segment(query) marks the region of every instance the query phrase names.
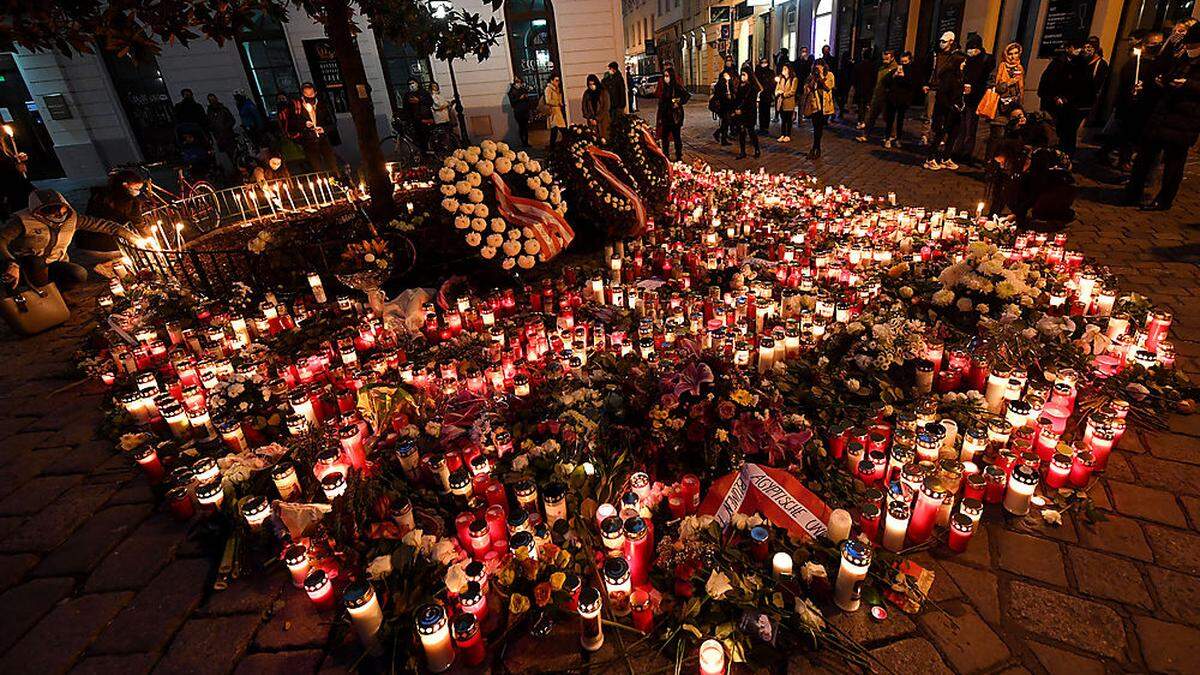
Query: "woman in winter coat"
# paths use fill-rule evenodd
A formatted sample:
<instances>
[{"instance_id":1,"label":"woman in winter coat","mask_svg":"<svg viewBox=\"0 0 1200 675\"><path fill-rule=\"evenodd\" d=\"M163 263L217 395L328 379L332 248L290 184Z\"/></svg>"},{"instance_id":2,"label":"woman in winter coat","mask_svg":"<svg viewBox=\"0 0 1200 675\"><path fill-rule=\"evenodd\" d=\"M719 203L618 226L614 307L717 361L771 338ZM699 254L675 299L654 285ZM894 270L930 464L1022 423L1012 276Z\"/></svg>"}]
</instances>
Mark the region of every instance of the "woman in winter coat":
<instances>
[{"instance_id":1,"label":"woman in winter coat","mask_svg":"<svg viewBox=\"0 0 1200 675\"><path fill-rule=\"evenodd\" d=\"M586 87L582 99L582 112L588 126L601 142L607 141L609 135L610 119L610 100L607 91L601 86L599 78L593 74L589 74L586 80Z\"/></svg>"},{"instance_id":2,"label":"woman in winter coat","mask_svg":"<svg viewBox=\"0 0 1200 675\"><path fill-rule=\"evenodd\" d=\"M819 158L821 154L821 140L827 120L834 112L833 94L836 83L835 76L823 62L817 62L814 66L809 78L804 87L802 97L802 113L811 121L813 128L813 136L812 147L807 156L811 159Z\"/></svg>"},{"instance_id":3,"label":"woman in winter coat","mask_svg":"<svg viewBox=\"0 0 1200 675\"><path fill-rule=\"evenodd\" d=\"M547 116L547 126L550 131L549 147L555 146L560 135L567 126L565 116L565 103L560 75L553 75L544 90L543 95Z\"/></svg>"},{"instance_id":4,"label":"woman in winter coat","mask_svg":"<svg viewBox=\"0 0 1200 675\"><path fill-rule=\"evenodd\" d=\"M788 64L783 64L780 70L779 81L776 88L776 107L781 119L781 135L778 140L782 142L790 142L790 135L795 114L797 89L799 83Z\"/></svg>"},{"instance_id":5,"label":"woman in winter coat","mask_svg":"<svg viewBox=\"0 0 1200 675\"><path fill-rule=\"evenodd\" d=\"M1023 49L1020 43L1012 42L1005 47L998 61L996 70L989 81L988 87L996 92L998 99L995 116L983 123L984 136L976 146L976 156L984 160L993 156L997 145L1003 138L1005 130L1008 126L1012 112L1023 106L1022 100L1024 95L1024 69L1021 59Z\"/></svg>"},{"instance_id":6,"label":"woman in winter coat","mask_svg":"<svg viewBox=\"0 0 1200 675\"><path fill-rule=\"evenodd\" d=\"M673 138L675 145L675 160L680 162L682 150L681 134L684 118L684 106L690 98L689 92L681 86L673 68L668 67L664 72L656 94L657 102L657 126L664 155L670 156L670 143Z\"/></svg>"},{"instance_id":7,"label":"woman in winter coat","mask_svg":"<svg viewBox=\"0 0 1200 675\"><path fill-rule=\"evenodd\" d=\"M755 158L761 157L761 153L758 139L754 129L757 106L757 100L760 89L752 69L747 65L741 71L739 77L739 83L734 103L734 109L733 113L736 119L740 151L737 158L741 159L746 157L746 138L748 134L753 146Z\"/></svg>"},{"instance_id":8,"label":"woman in winter coat","mask_svg":"<svg viewBox=\"0 0 1200 675\"><path fill-rule=\"evenodd\" d=\"M916 73L912 63L912 53L906 51L900 57L897 67L884 76L883 82L885 101L885 113L886 135L884 148L900 147L903 131L904 117L914 98L917 86Z\"/></svg>"},{"instance_id":9,"label":"woman in winter coat","mask_svg":"<svg viewBox=\"0 0 1200 675\"><path fill-rule=\"evenodd\" d=\"M735 71L730 68L726 68L721 72L713 89L713 93L709 105L710 111L717 115L719 119L719 127L714 133L714 139L720 142L722 146L730 144L729 137L732 132L731 126L739 80Z\"/></svg>"}]
</instances>

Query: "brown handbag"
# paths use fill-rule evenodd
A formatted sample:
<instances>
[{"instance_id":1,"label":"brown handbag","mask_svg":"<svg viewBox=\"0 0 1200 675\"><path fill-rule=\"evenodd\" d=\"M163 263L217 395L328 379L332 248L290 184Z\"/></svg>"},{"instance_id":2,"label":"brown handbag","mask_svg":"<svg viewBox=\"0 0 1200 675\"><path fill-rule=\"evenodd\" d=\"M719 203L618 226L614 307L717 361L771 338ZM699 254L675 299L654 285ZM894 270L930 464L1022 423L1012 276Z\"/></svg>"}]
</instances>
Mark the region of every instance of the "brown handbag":
<instances>
[{"instance_id":1,"label":"brown handbag","mask_svg":"<svg viewBox=\"0 0 1200 675\"><path fill-rule=\"evenodd\" d=\"M55 283L50 282L42 287L23 284L9 296L0 298L0 314L15 332L27 336L39 333L62 324L70 318L70 313Z\"/></svg>"}]
</instances>

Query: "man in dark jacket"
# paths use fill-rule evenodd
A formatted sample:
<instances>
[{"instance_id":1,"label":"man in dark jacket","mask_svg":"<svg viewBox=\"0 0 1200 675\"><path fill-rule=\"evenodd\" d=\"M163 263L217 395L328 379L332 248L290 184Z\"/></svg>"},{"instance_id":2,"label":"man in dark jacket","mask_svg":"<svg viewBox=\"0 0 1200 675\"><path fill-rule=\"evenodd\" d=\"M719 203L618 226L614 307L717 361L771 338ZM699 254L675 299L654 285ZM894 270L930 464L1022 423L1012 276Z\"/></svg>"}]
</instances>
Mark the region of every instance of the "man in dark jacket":
<instances>
[{"instance_id":1,"label":"man in dark jacket","mask_svg":"<svg viewBox=\"0 0 1200 675\"><path fill-rule=\"evenodd\" d=\"M955 170L959 167L950 156L960 127L962 114L965 105L964 98L963 67L965 58L961 51L954 50L954 33L946 32L940 41L941 52L935 62L935 68L928 89L934 100L928 158L924 165L926 169L935 170L946 168Z\"/></svg>"},{"instance_id":2,"label":"man in dark jacket","mask_svg":"<svg viewBox=\"0 0 1200 675\"><path fill-rule=\"evenodd\" d=\"M191 126L198 130L203 130L207 127L208 117L204 107L196 101L192 90L184 88L180 92L181 100L173 106L176 126Z\"/></svg>"},{"instance_id":3,"label":"man in dark jacket","mask_svg":"<svg viewBox=\"0 0 1200 675\"><path fill-rule=\"evenodd\" d=\"M755 77L761 89L759 93L758 106L758 133L763 134L769 133L771 118L771 108L775 97L776 79L776 73L770 66L767 58L763 57L755 71Z\"/></svg>"},{"instance_id":4,"label":"man in dark jacket","mask_svg":"<svg viewBox=\"0 0 1200 675\"><path fill-rule=\"evenodd\" d=\"M807 47L801 47L795 60L792 65L797 82L802 83L807 82L813 66L814 60Z\"/></svg>"},{"instance_id":5,"label":"man in dark jacket","mask_svg":"<svg viewBox=\"0 0 1200 675\"><path fill-rule=\"evenodd\" d=\"M120 170L111 174L105 184L91 189L85 215L110 221L127 226L134 230L140 230L143 222L142 215L149 207L143 195L147 181L134 170ZM88 230L78 230L75 236L74 243L77 248L91 251L108 252L117 250L116 238L112 235Z\"/></svg>"},{"instance_id":6,"label":"man in dark jacket","mask_svg":"<svg viewBox=\"0 0 1200 675\"><path fill-rule=\"evenodd\" d=\"M1161 154L1163 158L1162 183L1156 198L1143 208L1147 210L1170 210L1181 183L1188 152L1200 135L1200 23L1190 27L1183 39L1184 56L1172 60L1169 67L1154 76L1153 83L1158 92L1157 101L1147 120L1126 191L1126 196L1131 204L1140 203L1145 185L1151 170Z\"/></svg>"},{"instance_id":7,"label":"man in dark jacket","mask_svg":"<svg viewBox=\"0 0 1200 675\"><path fill-rule=\"evenodd\" d=\"M1063 51L1054 57L1040 79L1037 92L1041 103L1041 109L1054 117L1061 150L1072 156L1076 150L1078 130L1082 120L1082 105L1086 103L1087 93L1091 89L1085 73L1082 57L1082 43L1078 40L1073 39L1067 42Z\"/></svg>"},{"instance_id":8,"label":"man in dark jacket","mask_svg":"<svg viewBox=\"0 0 1200 675\"><path fill-rule=\"evenodd\" d=\"M619 66L615 61L608 64L607 71L602 80L601 85L607 92L610 105L610 120L616 121L618 114L625 112L627 93L625 82L620 72Z\"/></svg>"},{"instance_id":9,"label":"man in dark jacket","mask_svg":"<svg viewBox=\"0 0 1200 675\"><path fill-rule=\"evenodd\" d=\"M995 70L995 57L984 50L982 37L973 32L968 34L966 41L966 55L963 68L964 104L958 137L952 153L963 161L972 162L978 123L977 109L986 89L989 78Z\"/></svg>"},{"instance_id":10,"label":"man in dark jacket","mask_svg":"<svg viewBox=\"0 0 1200 675\"><path fill-rule=\"evenodd\" d=\"M1100 164L1112 165L1111 153L1116 150L1118 154L1117 167L1123 171L1131 170L1132 153L1144 127L1146 118L1153 107L1153 102L1147 99L1148 86L1157 66L1156 58L1164 41L1164 34L1154 31L1146 34L1134 43L1132 57L1122 66L1115 84L1117 91L1113 115L1115 123L1115 131L1107 136L1098 153Z\"/></svg>"},{"instance_id":11,"label":"man in dark jacket","mask_svg":"<svg viewBox=\"0 0 1200 675\"><path fill-rule=\"evenodd\" d=\"M943 70L944 62L956 54L960 55L955 59L961 61L961 54L957 50L956 35L951 31L945 31L939 38L938 46L933 53L927 64L928 70L925 84L922 89L925 96L925 110L926 120L922 133L921 144L927 144L933 134L933 127L934 111L937 98L937 91L939 84L939 73Z\"/></svg>"},{"instance_id":12,"label":"man in dark jacket","mask_svg":"<svg viewBox=\"0 0 1200 675\"><path fill-rule=\"evenodd\" d=\"M883 55L882 63L875 73L870 100L865 117L865 121L861 118L856 127L862 131L855 140L861 142L866 142L879 116L885 110L887 97L885 82L890 74L896 70L898 66L894 50L886 50Z\"/></svg>"},{"instance_id":13,"label":"man in dark jacket","mask_svg":"<svg viewBox=\"0 0 1200 675\"><path fill-rule=\"evenodd\" d=\"M912 54L906 51L902 54L896 67L886 74L883 81L885 101L885 117L886 135L884 148L900 147L903 133L904 116L914 97L917 84L917 79L912 62Z\"/></svg>"},{"instance_id":14,"label":"man in dark jacket","mask_svg":"<svg viewBox=\"0 0 1200 675\"><path fill-rule=\"evenodd\" d=\"M331 130L336 126L336 121L323 100L318 96L314 86L310 83L304 83L301 88L301 96L292 101L290 111L286 117L288 137L303 149L307 163L312 171L322 171L335 172L338 168L330 137Z\"/></svg>"},{"instance_id":15,"label":"man in dark jacket","mask_svg":"<svg viewBox=\"0 0 1200 675\"><path fill-rule=\"evenodd\" d=\"M851 68L851 81L846 84L854 89L853 101L857 120L856 128L861 129L865 128L865 122L868 104L872 98L876 84L879 79L877 75L879 68L875 60L874 53L870 47L866 47L861 50L860 56L853 64Z\"/></svg>"}]
</instances>

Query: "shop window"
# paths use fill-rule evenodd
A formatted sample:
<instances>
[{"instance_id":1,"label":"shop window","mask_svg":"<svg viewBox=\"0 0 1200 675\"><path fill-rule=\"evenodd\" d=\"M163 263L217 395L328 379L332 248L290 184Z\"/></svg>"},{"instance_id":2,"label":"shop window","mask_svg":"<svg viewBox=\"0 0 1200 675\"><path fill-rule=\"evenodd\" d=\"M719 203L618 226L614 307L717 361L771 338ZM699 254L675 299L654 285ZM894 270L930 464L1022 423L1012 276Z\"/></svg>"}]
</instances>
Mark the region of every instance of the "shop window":
<instances>
[{"instance_id":1,"label":"shop window","mask_svg":"<svg viewBox=\"0 0 1200 675\"><path fill-rule=\"evenodd\" d=\"M271 118L277 117L277 98L279 94L298 95L300 85L283 26L278 20L264 14L259 14L253 19L252 26L244 29L238 41L239 49L249 82L260 108Z\"/></svg>"},{"instance_id":2,"label":"shop window","mask_svg":"<svg viewBox=\"0 0 1200 675\"><path fill-rule=\"evenodd\" d=\"M536 91L541 92L560 65L552 5L549 0L510 0L504 4L506 22L509 32L509 42L513 71L523 79L525 83Z\"/></svg>"},{"instance_id":3,"label":"shop window","mask_svg":"<svg viewBox=\"0 0 1200 675\"><path fill-rule=\"evenodd\" d=\"M413 78L419 80L428 90L428 86L433 80L430 62L428 58L420 55L409 45L395 42L377 35L377 41L390 103L394 112L398 112L402 107L403 92L407 89L409 80Z\"/></svg>"}]
</instances>

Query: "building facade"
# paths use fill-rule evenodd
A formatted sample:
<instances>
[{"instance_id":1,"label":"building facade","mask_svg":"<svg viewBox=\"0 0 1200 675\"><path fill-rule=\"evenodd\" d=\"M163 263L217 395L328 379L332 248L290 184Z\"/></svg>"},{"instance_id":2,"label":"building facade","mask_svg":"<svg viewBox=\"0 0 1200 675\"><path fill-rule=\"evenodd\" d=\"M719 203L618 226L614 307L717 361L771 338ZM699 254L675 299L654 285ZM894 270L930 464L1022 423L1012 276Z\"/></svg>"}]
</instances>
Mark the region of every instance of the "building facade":
<instances>
[{"instance_id":1,"label":"building facade","mask_svg":"<svg viewBox=\"0 0 1200 675\"><path fill-rule=\"evenodd\" d=\"M86 179L102 177L109 168L127 162L169 160L176 156L172 106L183 88L192 89L200 103L211 92L233 110L232 95L240 90L256 101L269 118L275 115L277 95L296 93L303 82L313 82L332 105L343 141L337 152L352 163L359 158L336 63L321 26L303 14L293 13L285 24L263 19L234 42L194 41L190 46L165 45L156 59L137 63L105 53L68 57L52 53L0 53L0 118L15 125L18 143L31 157L31 175L35 178L64 177ZM624 50L621 6L614 0L506 0L496 17L504 21L505 35L488 60L459 60L453 65L471 139L493 138L515 140L516 130L505 94L515 74L540 91L552 73L562 73L570 121L581 119L580 101L588 73L602 74L610 61L620 61ZM445 96L452 96L448 64L419 57L405 46L374 34L361 16L358 44L365 66L381 137L390 134L390 119L410 78L439 83ZM481 0L455 0L455 5L488 19L494 12Z\"/></svg>"},{"instance_id":2,"label":"building facade","mask_svg":"<svg viewBox=\"0 0 1200 675\"><path fill-rule=\"evenodd\" d=\"M660 68L658 60L657 45L655 41L655 33L658 23L656 3L662 0L622 0L622 7L624 31L624 62L629 72L639 76L659 72Z\"/></svg>"}]
</instances>

